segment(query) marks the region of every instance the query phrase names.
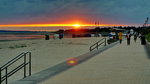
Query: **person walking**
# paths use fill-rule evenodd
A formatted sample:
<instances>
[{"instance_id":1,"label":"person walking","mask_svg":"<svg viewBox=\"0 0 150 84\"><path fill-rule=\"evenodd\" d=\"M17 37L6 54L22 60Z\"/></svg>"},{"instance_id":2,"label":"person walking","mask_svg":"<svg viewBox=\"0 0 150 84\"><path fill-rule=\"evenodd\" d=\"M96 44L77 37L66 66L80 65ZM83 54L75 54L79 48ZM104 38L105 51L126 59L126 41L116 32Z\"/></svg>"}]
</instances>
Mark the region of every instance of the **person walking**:
<instances>
[{"instance_id":1,"label":"person walking","mask_svg":"<svg viewBox=\"0 0 150 84\"><path fill-rule=\"evenodd\" d=\"M122 42L122 36L119 36L120 45Z\"/></svg>"},{"instance_id":2,"label":"person walking","mask_svg":"<svg viewBox=\"0 0 150 84\"><path fill-rule=\"evenodd\" d=\"M122 42L122 32L119 32L119 39L121 45Z\"/></svg>"},{"instance_id":3,"label":"person walking","mask_svg":"<svg viewBox=\"0 0 150 84\"><path fill-rule=\"evenodd\" d=\"M146 40L144 35L142 33L140 39L141 37L141 45L146 45Z\"/></svg>"},{"instance_id":4,"label":"person walking","mask_svg":"<svg viewBox=\"0 0 150 84\"><path fill-rule=\"evenodd\" d=\"M130 45L130 40L131 36L129 32L128 32L126 36L127 40L127 45Z\"/></svg>"},{"instance_id":5,"label":"person walking","mask_svg":"<svg viewBox=\"0 0 150 84\"><path fill-rule=\"evenodd\" d=\"M137 38L137 34L134 34L134 42L136 42Z\"/></svg>"}]
</instances>

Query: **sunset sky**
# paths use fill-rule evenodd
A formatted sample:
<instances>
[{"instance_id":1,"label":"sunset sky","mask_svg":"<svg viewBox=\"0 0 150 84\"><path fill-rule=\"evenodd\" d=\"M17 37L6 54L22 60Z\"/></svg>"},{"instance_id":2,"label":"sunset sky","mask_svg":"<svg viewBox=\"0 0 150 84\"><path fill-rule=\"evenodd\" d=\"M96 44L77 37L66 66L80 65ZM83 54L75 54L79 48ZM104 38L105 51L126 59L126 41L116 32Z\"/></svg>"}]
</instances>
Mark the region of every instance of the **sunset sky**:
<instances>
[{"instance_id":1,"label":"sunset sky","mask_svg":"<svg viewBox=\"0 0 150 84\"><path fill-rule=\"evenodd\" d=\"M99 21L100 24L110 24L137 25L141 25L143 24L145 19L150 16L150 1L148 0L0 0L0 25L21 24L69 24L93 24L96 22L94 21Z\"/></svg>"}]
</instances>

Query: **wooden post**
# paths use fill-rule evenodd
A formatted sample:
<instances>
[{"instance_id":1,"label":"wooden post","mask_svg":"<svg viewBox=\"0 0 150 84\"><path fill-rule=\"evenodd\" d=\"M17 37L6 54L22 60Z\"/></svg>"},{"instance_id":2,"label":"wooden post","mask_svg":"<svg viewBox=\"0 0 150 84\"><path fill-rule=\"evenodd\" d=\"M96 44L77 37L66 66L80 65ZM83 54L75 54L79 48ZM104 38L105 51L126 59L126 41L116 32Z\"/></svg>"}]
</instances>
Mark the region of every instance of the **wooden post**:
<instances>
[{"instance_id":1,"label":"wooden post","mask_svg":"<svg viewBox=\"0 0 150 84\"><path fill-rule=\"evenodd\" d=\"M6 78L6 84L7 84L8 79L7 75L7 71L8 71L6 66L6 71L5 72L6 76L5 74Z\"/></svg>"},{"instance_id":2,"label":"wooden post","mask_svg":"<svg viewBox=\"0 0 150 84\"><path fill-rule=\"evenodd\" d=\"M2 75L1 71L1 67L0 70L0 84L1 84L2 80L1 79L1 73Z\"/></svg>"},{"instance_id":3,"label":"wooden post","mask_svg":"<svg viewBox=\"0 0 150 84\"><path fill-rule=\"evenodd\" d=\"M29 76L31 76L31 51L29 54Z\"/></svg>"},{"instance_id":4,"label":"wooden post","mask_svg":"<svg viewBox=\"0 0 150 84\"><path fill-rule=\"evenodd\" d=\"M24 79L26 76L26 52L24 55Z\"/></svg>"}]
</instances>

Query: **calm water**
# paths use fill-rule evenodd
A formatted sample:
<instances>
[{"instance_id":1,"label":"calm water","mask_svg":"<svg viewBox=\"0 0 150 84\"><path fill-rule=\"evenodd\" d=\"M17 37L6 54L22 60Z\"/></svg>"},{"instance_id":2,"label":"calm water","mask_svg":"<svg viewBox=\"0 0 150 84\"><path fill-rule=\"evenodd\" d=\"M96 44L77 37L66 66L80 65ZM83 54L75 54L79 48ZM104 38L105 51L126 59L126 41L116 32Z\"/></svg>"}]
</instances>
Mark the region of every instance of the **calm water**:
<instances>
[{"instance_id":1,"label":"calm water","mask_svg":"<svg viewBox=\"0 0 150 84\"><path fill-rule=\"evenodd\" d=\"M44 38L44 35L18 35L6 34L7 35L4 34L2 35L0 35L0 39L1 41L4 40L20 40L33 39L40 39Z\"/></svg>"},{"instance_id":2,"label":"calm water","mask_svg":"<svg viewBox=\"0 0 150 84\"><path fill-rule=\"evenodd\" d=\"M74 27L22 27L24 28L18 27L17 28L7 27L8 28L4 27L6 28L0 27L0 30L7 30L22 31L26 31L30 30L35 31L55 31L60 29L64 29L64 30L68 29L72 29ZM17 35L11 34L0 34L0 41L5 40L19 40L34 39L41 39L46 37L43 35L26 35L22 34L24 35L18 34ZM96 28L94 27L81 27L82 29L86 28L84 29ZM69 35L65 35L65 38L71 38L71 36ZM52 38L52 36L49 37Z\"/></svg>"},{"instance_id":3,"label":"calm water","mask_svg":"<svg viewBox=\"0 0 150 84\"><path fill-rule=\"evenodd\" d=\"M17 40L22 40L35 39L45 39L45 35L28 35L14 34L0 34L0 41L4 41ZM72 34L66 34L65 33L64 38L72 38ZM54 36L53 35L49 35L49 38L52 39L53 39ZM54 37L57 39L60 37L56 36ZM79 37L80 38L83 36Z\"/></svg>"},{"instance_id":4,"label":"calm water","mask_svg":"<svg viewBox=\"0 0 150 84\"><path fill-rule=\"evenodd\" d=\"M20 31L56 31L60 29L64 29L64 30L76 28L77 27L71 27L73 26L69 27L70 26L67 27L62 26L58 27L0 27L0 30L7 30ZM95 26L91 27L90 25L90 27L86 26L84 27L80 27L78 28L84 29L88 29L95 28Z\"/></svg>"}]
</instances>

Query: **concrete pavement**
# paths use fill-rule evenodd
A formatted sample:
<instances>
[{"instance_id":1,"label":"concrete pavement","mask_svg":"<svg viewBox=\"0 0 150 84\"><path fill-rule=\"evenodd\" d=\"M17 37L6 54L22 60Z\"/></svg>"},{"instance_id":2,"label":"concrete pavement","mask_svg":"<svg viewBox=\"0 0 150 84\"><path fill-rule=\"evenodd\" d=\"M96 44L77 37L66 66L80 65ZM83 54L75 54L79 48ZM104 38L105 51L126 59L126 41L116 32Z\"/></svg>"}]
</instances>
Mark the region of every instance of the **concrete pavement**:
<instances>
[{"instance_id":1,"label":"concrete pavement","mask_svg":"<svg viewBox=\"0 0 150 84\"><path fill-rule=\"evenodd\" d=\"M70 70L67 70L40 83L37 84L149 84L150 82L150 60L144 46L140 44L140 42L139 38L135 44L132 38L130 46L127 46L126 41L126 40L121 43L123 44L118 44L115 46L99 54L85 62L69 69Z\"/></svg>"}]
</instances>

